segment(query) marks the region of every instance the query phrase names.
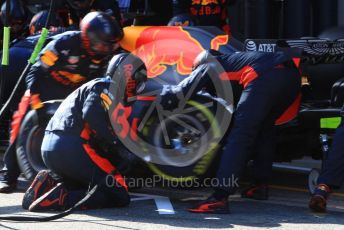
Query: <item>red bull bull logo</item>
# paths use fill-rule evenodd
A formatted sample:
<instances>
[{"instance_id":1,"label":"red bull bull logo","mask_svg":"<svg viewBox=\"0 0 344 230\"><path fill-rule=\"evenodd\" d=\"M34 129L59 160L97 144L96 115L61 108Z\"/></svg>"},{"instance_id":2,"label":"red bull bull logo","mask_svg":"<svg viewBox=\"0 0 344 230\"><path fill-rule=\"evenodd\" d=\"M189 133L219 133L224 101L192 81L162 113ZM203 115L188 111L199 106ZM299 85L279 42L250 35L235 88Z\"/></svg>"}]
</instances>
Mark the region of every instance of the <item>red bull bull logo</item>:
<instances>
[{"instance_id":1,"label":"red bull bull logo","mask_svg":"<svg viewBox=\"0 0 344 230\"><path fill-rule=\"evenodd\" d=\"M158 28L150 27L142 31L141 35L136 42L136 50L133 52L144 61L148 70L148 77L155 77L160 75L165 72L168 66L175 66L177 72L182 75L187 75L191 73L193 61L198 54L204 50L201 44L186 31L183 30L182 27L168 27L163 30Z\"/></svg>"},{"instance_id":2,"label":"red bull bull logo","mask_svg":"<svg viewBox=\"0 0 344 230\"><path fill-rule=\"evenodd\" d=\"M141 58L144 62L147 68L147 74L149 78L153 78L159 76L165 72L169 66L173 66L178 74L183 75L187 75L191 74L193 62L197 55L202 52L204 48L201 43L182 27L173 26L171 27L155 27L128 27L124 29L126 36L121 43L121 46ZM213 38L208 45L210 48L218 50L221 45L227 44L228 40L228 35L220 35Z\"/></svg>"},{"instance_id":3,"label":"red bull bull logo","mask_svg":"<svg viewBox=\"0 0 344 230\"><path fill-rule=\"evenodd\" d=\"M227 44L229 40L229 36L227 35L219 35L217 36L211 40L211 49L219 50L221 45L223 45Z\"/></svg>"}]
</instances>

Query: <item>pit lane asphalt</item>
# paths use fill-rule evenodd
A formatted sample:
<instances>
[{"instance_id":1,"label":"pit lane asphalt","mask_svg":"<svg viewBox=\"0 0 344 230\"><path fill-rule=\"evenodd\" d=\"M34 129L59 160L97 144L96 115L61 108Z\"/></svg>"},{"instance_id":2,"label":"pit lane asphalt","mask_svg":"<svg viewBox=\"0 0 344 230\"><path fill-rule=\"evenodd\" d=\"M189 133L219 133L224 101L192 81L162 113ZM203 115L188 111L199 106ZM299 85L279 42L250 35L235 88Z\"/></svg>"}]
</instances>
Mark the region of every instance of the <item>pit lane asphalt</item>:
<instances>
[{"instance_id":1,"label":"pit lane asphalt","mask_svg":"<svg viewBox=\"0 0 344 230\"><path fill-rule=\"evenodd\" d=\"M270 193L270 199L267 201L255 201L242 199L237 195L231 198L230 208L232 214L225 215L191 214L185 210L197 200L206 197L210 191L209 189L170 189L158 187L152 188L144 188L133 190L137 193L165 196L169 197L173 206L175 214L169 215L162 215L158 213L157 208L153 200L149 200L133 201L128 208L79 211L65 218L56 221L44 223L34 223L24 222L20 223L5 221L0 221L0 229L114 229L160 229L216 229L235 228L242 229L251 228L314 229L344 229L344 193L338 193L331 197L329 205L329 213L325 214L314 214L309 211L307 206L309 195L305 187L299 185L305 182L306 178L301 175L286 174L275 176L273 188ZM20 205L24 190L28 183L21 179L18 190L12 194L0 194L0 215L48 215L25 212ZM300 181L295 182L294 177Z\"/></svg>"}]
</instances>

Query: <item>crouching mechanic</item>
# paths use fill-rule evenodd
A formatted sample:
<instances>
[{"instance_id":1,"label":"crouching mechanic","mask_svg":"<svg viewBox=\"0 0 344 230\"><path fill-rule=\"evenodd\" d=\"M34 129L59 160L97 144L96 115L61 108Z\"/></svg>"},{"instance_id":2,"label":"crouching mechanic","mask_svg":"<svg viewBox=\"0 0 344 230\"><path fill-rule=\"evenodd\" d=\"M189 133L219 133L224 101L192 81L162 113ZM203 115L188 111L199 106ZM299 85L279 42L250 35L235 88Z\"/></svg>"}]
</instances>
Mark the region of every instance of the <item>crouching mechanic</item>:
<instances>
[{"instance_id":1,"label":"crouching mechanic","mask_svg":"<svg viewBox=\"0 0 344 230\"><path fill-rule=\"evenodd\" d=\"M243 197L258 199L267 199L268 194L267 185L271 172L275 142L274 128L275 122L293 103L300 91L300 75L291 58L280 52L274 53L252 52L239 52L231 54L223 54L214 50L202 52L195 60L196 67L190 76L184 80L176 87L162 96L161 102L164 107L173 104L181 97L181 92L184 96L190 90L195 93L204 87L212 88L212 82L220 81L239 81L244 88L233 116L232 126L225 145L217 175L217 182L218 186L209 198L188 211L199 213L229 213L227 197L236 191L236 183L227 183L232 178L238 178L243 171L250 157L254 162L252 169L253 180L251 186L242 193Z\"/></svg>"},{"instance_id":2,"label":"crouching mechanic","mask_svg":"<svg viewBox=\"0 0 344 230\"><path fill-rule=\"evenodd\" d=\"M46 114L45 107L43 102L56 99L64 99L72 92L81 85L86 82L104 74L109 61L114 54L119 53L119 42L123 36L123 30L114 19L104 13L98 12L91 12L84 17L80 24L80 31L70 31L54 36L41 52L37 61L30 69L26 79L27 89L19 104L18 109L13 115L11 127L10 145L6 151L4 158L4 166L0 180L0 192L8 193L13 191L16 187L17 181L20 171L17 162L15 149L16 141L22 121L31 104L31 108L37 112L38 121L45 125L46 119Z\"/></svg>"},{"instance_id":3,"label":"crouching mechanic","mask_svg":"<svg viewBox=\"0 0 344 230\"><path fill-rule=\"evenodd\" d=\"M109 64L106 74L106 78L99 78L86 83L71 94L65 99L50 121L46 129L42 145L42 156L45 164L52 171L44 170L39 172L31 185L25 193L22 204L23 208L31 211L64 210L70 208L84 197L89 186L98 184L98 189L82 207L86 209L120 207L128 205L130 201L127 185L121 173L131 162L122 163L126 160L119 148L123 147L119 143L111 124L113 115L112 111L116 111L116 105L129 106L131 99L142 89L146 80L146 69L144 63L136 56L123 53L113 57Z\"/></svg>"},{"instance_id":4,"label":"crouching mechanic","mask_svg":"<svg viewBox=\"0 0 344 230\"><path fill-rule=\"evenodd\" d=\"M329 152L322 165L322 170L318 179L316 188L311 198L309 203L309 207L312 211L319 212L326 212L327 201L334 188L335 189L339 189L344 182L344 127L344 105L341 111L342 121L340 125L337 129Z\"/></svg>"}]
</instances>

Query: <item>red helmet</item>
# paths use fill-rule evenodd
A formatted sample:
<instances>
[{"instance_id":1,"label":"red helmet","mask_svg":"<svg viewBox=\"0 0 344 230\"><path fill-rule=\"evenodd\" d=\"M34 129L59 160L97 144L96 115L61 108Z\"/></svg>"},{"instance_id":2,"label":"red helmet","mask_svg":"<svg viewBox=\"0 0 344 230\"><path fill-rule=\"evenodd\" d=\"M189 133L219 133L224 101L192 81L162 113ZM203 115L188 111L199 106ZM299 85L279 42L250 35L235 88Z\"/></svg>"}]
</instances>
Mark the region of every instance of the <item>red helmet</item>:
<instances>
[{"instance_id":1,"label":"red helmet","mask_svg":"<svg viewBox=\"0 0 344 230\"><path fill-rule=\"evenodd\" d=\"M114 18L102 12L91 12L84 17L80 23L81 36L84 47L90 55L95 56L105 56L110 55L115 53L119 46L119 41L123 38L124 34L122 29Z\"/></svg>"}]
</instances>

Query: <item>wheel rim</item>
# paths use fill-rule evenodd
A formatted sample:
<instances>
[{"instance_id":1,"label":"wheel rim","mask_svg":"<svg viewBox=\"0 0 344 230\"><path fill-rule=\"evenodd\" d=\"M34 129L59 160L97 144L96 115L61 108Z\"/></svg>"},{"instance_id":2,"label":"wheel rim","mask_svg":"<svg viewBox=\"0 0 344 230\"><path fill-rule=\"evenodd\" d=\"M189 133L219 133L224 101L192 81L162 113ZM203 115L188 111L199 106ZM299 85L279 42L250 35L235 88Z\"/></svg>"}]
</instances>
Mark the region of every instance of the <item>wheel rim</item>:
<instances>
[{"instance_id":1,"label":"wheel rim","mask_svg":"<svg viewBox=\"0 0 344 230\"><path fill-rule=\"evenodd\" d=\"M41 145L44 135L44 128L40 126L36 126L34 127L33 127L28 136L26 146L28 158L29 161L34 170L39 171L43 169L46 169L45 165L42 159L41 152Z\"/></svg>"},{"instance_id":2,"label":"wheel rim","mask_svg":"<svg viewBox=\"0 0 344 230\"><path fill-rule=\"evenodd\" d=\"M203 152L206 151L206 143L207 139L203 134L205 133L205 129L201 123L191 116L182 114L178 114L173 116L172 116L166 120L166 129L169 130L169 147L175 150L175 154L166 153L164 148L157 148L158 155L160 156L162 161L171 166L180 165L181 160L184 166L190 165L202 157ZM161 146L166 145L164 138L162 138L162 130L161 126L158 126L155 132L154 139L154 144L157 146ZM187 127L177 124L173 122L174 119L178 119L182 121L189 126Z\"/></svg>"},{"instance_id":3,"label":"wheel rim","mask_svg":"<svg viewBox=\"0 0 344 230\"><path fill-rule=\"evenodd\" d=\"M151 163L147 163L150 170L161 177L165 180L171 181L175 181L179 183L187 182L191 181L200 176L204 174L210 165L218 150L219 145L215 144L210 144L210 148L206 151L208 152L195 164L202 163L204 167L200 171L196 171L193 169L188 173L182 176L177 176L170 172L166 172L163 167L156 164ZM200 103L195 101L188 101L189 105L198 109L198 111L202 113L205 117L205 118L209 123L212 131L212 135L217 138L220 134L220 128L213 115L211 111ZM148 129L143 130L146 131L148 136Z\"/></svg>"}]
</instances>

